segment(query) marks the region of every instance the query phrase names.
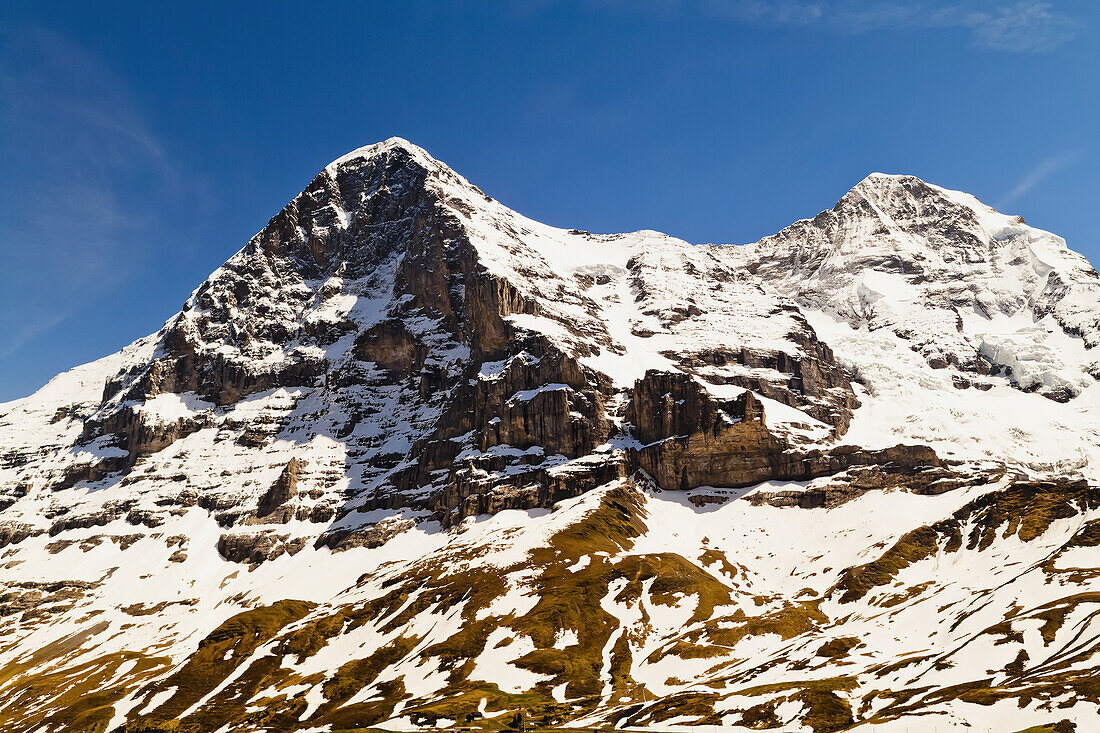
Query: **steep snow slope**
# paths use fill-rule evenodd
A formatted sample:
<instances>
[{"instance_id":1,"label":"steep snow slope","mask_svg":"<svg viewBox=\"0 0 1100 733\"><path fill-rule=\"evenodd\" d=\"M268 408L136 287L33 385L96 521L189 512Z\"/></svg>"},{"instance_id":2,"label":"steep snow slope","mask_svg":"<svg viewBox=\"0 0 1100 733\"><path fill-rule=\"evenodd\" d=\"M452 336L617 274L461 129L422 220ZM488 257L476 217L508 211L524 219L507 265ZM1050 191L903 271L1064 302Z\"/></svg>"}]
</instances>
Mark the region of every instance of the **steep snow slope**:
<instances>
[{"instance_id":1,"label":"steep snow slope","mask_svg":"<svg viewBox=\"0 0 1100 733\"><path fill-rule=\"evenodd\" d=\"M845 439L866 446L886 445L901 441L915 441L935 447L942 455L999 463L1034 476L1082 475L1096 482L1100 463L1100 389L1086 387L1079 396L1063 404L1014 388L1007 378L993 378L978 385L951 369L933 369L919 353L913 351L911 343L886 329L853 328L830 313L806 309L806 315L822 338L833 347L840 361L857 369L862 384L856 387L862 406L857 412ZM1038 326L1033 329L1035 344L1060 355L1080 347L1080 339Z\"/></svg>"},{"instance_id":2,"label":"steep snow slope","mask_svg":"<svg viewBox=\"0 0 1100 733\"><path fill-rule=\"evenodd\" d=\"M935 367L952 367L974 373L1005 372L1020 389L1036 390L1063 401L1077 395L1094 381L1099 362L1091 349L1100 343L1100 323L1095 307L1100 295L1100 279L1085 259L1067 248L1064 239L1026 225L1021 218L1002 215L968 195L932 186L912 177L872 174L843 197L834 208L741 250L746 266L769 284L797 294L795 298L874 331L885 327L909 342ZM1047 340L1054 332L1078 338Z\"/></svg>"},{"instance_id":3,"label":"steep snow slope","mask_svg":"<svg viewBox=\"0 0 1100 733\"><path fill-rule=\"evenodd\" d=\"M905 177L871 175L829 211L750 246L694 245L651 231L606 236L544 226L504 207L419 148L397 138L340 157L193 293L162 330L115 355L59 376L35 395L0 407L0 725L9 731L336 730L367 726L509 726L518 711L546 725L805 730L1014 730L1066 720L1087 731L1099 725L1095 670L1100 443L1096 357L1100 311L1096 272L1058 238L992 211L971 197Z\"/></svg>"},{"instance_id":4,"label":"steep snow slope","mask_svg":"<svg viewBox=\"0 0 1100 733\"><path fill-rule=\"evenodd\" d=\"M1000 214L969 195L932 186L912 177L872 174L843 197L832 210L799 222L773 236L730 252L769 287L792 295L819 334L864 383L857 390L864 405L847 438L866 446L915 439L948 455L1002 461L1032 473L1059 474L1077 470L1095 480L1100 459L1100 392L1091 388L1100 373L1100 355L1093 349L1100 341L1100 279L1088 262L1057 236L1025 225L1022 219ZM1032 392L1069 405L1063 408L1032 396Z\"/></svg>"}]
</instances>

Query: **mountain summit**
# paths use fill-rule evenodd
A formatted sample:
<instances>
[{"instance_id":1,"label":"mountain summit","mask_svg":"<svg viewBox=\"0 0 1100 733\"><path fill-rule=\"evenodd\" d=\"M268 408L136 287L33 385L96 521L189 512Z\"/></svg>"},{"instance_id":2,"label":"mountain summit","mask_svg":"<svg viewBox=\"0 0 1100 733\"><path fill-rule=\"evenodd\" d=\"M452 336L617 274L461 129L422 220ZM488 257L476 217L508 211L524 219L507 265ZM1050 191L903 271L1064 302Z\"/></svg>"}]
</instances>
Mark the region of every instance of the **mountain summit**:
<instances>
[{"instance_id":1,"label":"mountain summit","mask_svg":"<svg viewBox=\"0 0 1100 733\"><path fill-rule=\"evenodd\" d=\"M1094 547L1100 540L1100 277L1059 238L957 193L905 176L869 175L828 210L751 245L693 245L653 231L606 235L547 227L505 207L415 145L394 137L336 159L191 295L161 330L105 358L58 376L33 396L0 406L0 723L9 731L300 731L455 726L636 727L721 726L729 730L1015 730L1064 720L1084 731L1100 724L1093 658L1100 650Z\"/></svg>"}]
</instances>

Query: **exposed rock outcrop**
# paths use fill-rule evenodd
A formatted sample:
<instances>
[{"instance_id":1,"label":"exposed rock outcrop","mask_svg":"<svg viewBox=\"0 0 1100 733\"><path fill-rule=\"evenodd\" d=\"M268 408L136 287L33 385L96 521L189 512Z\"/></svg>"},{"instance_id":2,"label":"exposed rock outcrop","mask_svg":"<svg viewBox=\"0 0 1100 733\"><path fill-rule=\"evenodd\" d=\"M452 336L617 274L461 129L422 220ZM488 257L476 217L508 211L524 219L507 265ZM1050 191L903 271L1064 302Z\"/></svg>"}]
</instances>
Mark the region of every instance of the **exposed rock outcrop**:
<instances>
[{"instance_id":1,"label":"exposed rock outcrop","mask_svg":"<svg viewBox=\"0 0 1100 733\"><path fill-rule=\"evenodd\" d=\"M44 531L29 524L16 521L5 521L0 523L0 548L19 543L30 537L36 536L44 533Z\"/></svg>"},{"instance_id":2,"label":"exposed rock outcrop","mask_svg":"<svg viewBox=\"0 0 1100 733\"><path fill-rule=\"evenodd\" d=\"M299 476L305 462L295 456L287 465L273 484L259 499L256 512L258 517L262 519L267 518L274 512L282 507L296 495Z\"/></svg>"},{"instance_id":3,"label":"exposed rock outcrop","mask_svg":"<svg viewBox=\"0 0 1100 733\"><path fill-rule=\"evenodd\" d=\"M258 532L254 533L227 534L220 537L217 544L217 551L228 561L246 564L255 564L274 559L284 554L294 555L306 546L307 542L304 538L293 538L288 535Z\"/></svg>"},{"instance_id":4,"label":"exposed rock outcrop","mask_svg":"<svg viewBox=\"0 0 1100 733\"><path fill-rule=\"evenodd\" d=\"M664 489L688 490L699 486L742 487L770 480L800 481L840 473L856 466L880 466L879 472L862 472L862 488L876 483L868 477L920 473L924 480L878 480L879 486L926 485L950 477L946 470L931 474L926 471L946 465L930 447L901 445L879 450L864 450L854 446L808 450L792 445L784 435L768 427L763 403L749 390L732 400L716 400L694 379L685 374L651 371L635 385L627 415L642 446L631 450L631 460L648 473ZM812 499L812 506L824 506L825 500Z\"/></svg>"}]
</instances>

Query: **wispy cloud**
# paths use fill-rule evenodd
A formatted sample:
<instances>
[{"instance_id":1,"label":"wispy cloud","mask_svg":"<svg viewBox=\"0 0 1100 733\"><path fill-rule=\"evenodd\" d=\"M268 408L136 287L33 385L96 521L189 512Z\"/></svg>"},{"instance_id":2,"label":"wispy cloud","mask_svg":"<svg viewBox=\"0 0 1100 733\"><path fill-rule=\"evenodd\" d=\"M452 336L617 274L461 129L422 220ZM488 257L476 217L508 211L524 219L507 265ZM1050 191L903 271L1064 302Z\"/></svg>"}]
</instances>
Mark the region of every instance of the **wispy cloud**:
<instances>
[{"instance_id":1,"label":"wispy cloud","mask_svg":"<svg viewBox=\"0 0 1100 733\"><path fill-rule=\"evenodd\" d=\"M1074 25L1070 17L1055 9L1051 3L1037 0L1022 0L1001 5L985 3L979 6L969 3L909 3L879 2L868 4L835 4L821 16L823 20L838 30L856 33L878 32L901 29L958 29L970 32L975 45L989 49L1012 52L1030 52L1050 50L1073 38Z\"/></svg>"},{"instance_id":2,"label":"wispy cloud","mask_svg":"<svg viewBox=\"0 0 1100 733\"><path fill-rule=\"evenodd\" d=\"M0 232L0 247L6 266L0 274L0 358L11 356L31 339L60 324L96 298L125 282L148 254L147 242L159 224L152 201L186 185L177 166L149 125L132 93L103 61L61 35L44 30L22 28L17 32L0 32L0 124L6 133L0 141L0 217L6 224Z\"/></svg>"},{"instance_id":3,"label":"wispy cloud","mask_svg":"<svg viewBox=\"0 0 1100 733\"><path fill-rule=\"evenodd\" d=\"M657 6L663 13L678 12L695 13L732 22L775 27L788 26L817 27L834 32L857 34L906 30L961 30L969 33L973 44L981 48L1009 52L1034 52L1050 50L1071 39L1077 29L1072 17L1059 10L1050 2L1039 0L1018 0L1006 2L978 2L974 0L930 0L911 2L892 0L650 0L640 3L629 3L622 0L589 0L593 6L650 13ZM540 0L545 6L552 0Z\"/></svg>"},{"instance_id":4,"label":"wispy cloud","mask_svg":"<svg viewBox=\"0 0 1100 733\"><path fill-rule=\"evenodd\" d=\"M1055 10L1049 2L1019 2L1014 5L987 11L968 13L960 24L972 30L978 43L988 48L1007 51L1043 51L1052 49L1071 39L1075 33L1075 25L1069 16Z\"/></svg>"},{"instance_id":5,"label":"wispy cloud","mask_svg":"<svg viewBox=\"0 0 1100 733\"><path fill-rule=\"evenodd\" d=\"M1077 150L1045 158L1023 176L1013 188L996 205L996 209L1003 210L1023 197L1051 176L1070 167L1079 161L1085 154L1085 150Z\"/></svg>"}]
</instances>

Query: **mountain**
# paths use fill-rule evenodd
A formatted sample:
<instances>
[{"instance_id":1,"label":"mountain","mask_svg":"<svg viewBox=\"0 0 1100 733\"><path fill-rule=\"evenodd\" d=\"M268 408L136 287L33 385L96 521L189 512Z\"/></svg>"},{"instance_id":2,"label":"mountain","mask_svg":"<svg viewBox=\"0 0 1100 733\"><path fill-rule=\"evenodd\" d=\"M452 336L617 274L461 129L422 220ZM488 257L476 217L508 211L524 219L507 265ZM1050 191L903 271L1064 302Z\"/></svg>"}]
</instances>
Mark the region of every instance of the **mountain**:
<instances>
[{"instance_id":1,"label":"mountain","mask_svg":"<svg viewBox=\"0 0 1100 733\"><path fill-rule=\"evenodd\" d=\"M336 159L197 290L161 330L108 357L57 376L33 396L0 406L0 723L5 731L335 731L374 727L618 727L804 731L1095 730L1100 726L1100 561L1100 276L1060 238L988 208L972 197L904 176L869 175L829 210L751 245L693 245L650 230L610 236L548 227L510 210L411 143L394 138Z\"/></svg>"}]
</instances>

